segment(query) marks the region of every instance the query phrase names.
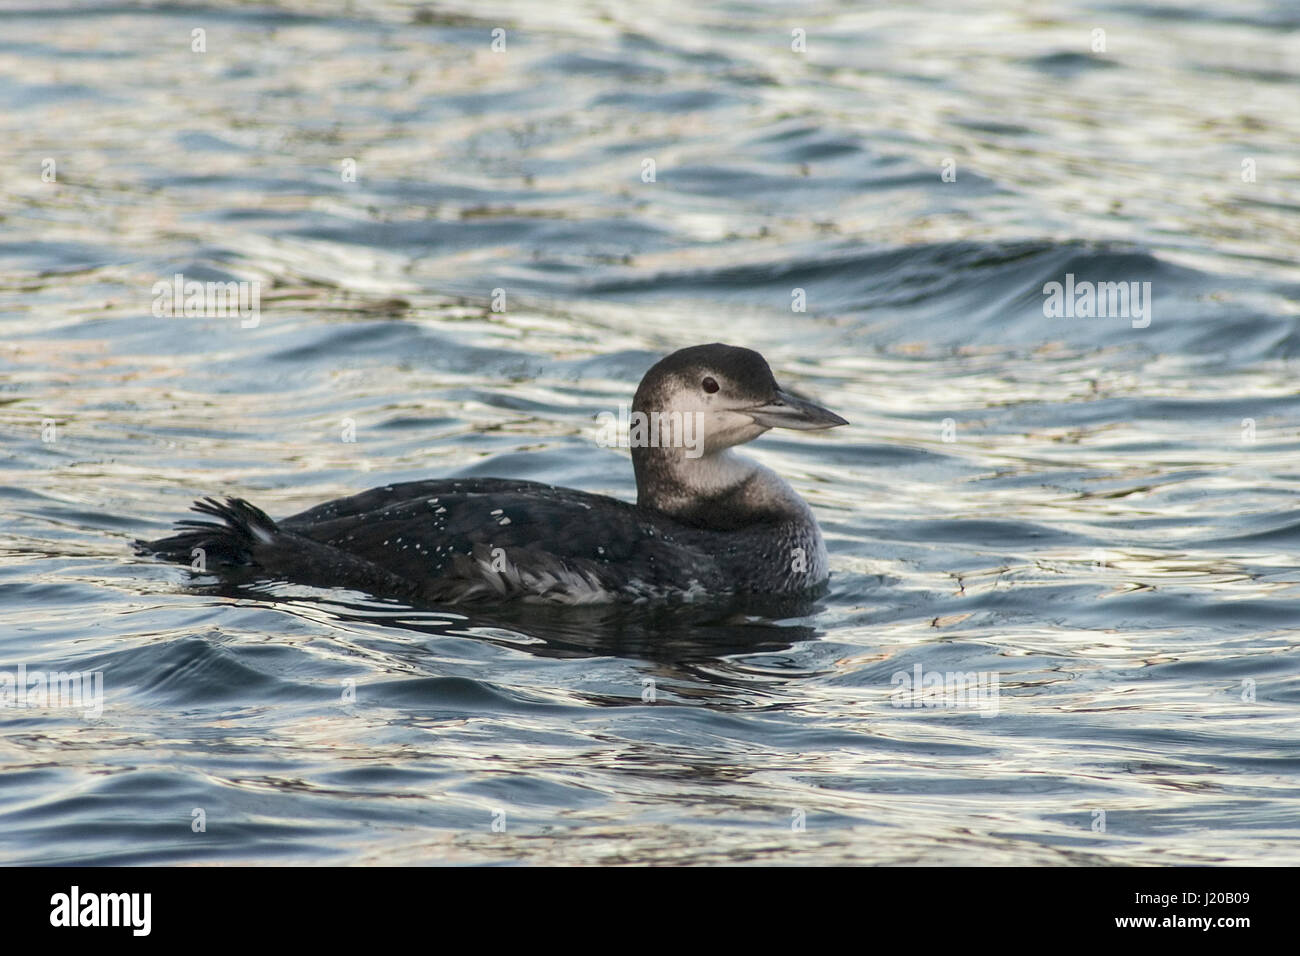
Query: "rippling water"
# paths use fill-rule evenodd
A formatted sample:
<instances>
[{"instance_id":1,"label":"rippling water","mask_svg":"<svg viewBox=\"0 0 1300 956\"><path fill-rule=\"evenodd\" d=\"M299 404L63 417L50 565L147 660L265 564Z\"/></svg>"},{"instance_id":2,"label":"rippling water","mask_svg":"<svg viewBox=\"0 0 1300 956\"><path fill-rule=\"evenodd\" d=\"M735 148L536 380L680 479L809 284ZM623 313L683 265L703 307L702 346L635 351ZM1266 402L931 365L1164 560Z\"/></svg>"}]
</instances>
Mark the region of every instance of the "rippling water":
<instances>
[{"instance_id":1,"label":"rippling water","mask_svg":"<svg viewBox=\"0 0 1300 956\"><path fill-rule=\"evenodd\" d=\"M1300 13L1286 3L914 2L889 9L846 3L499 4L240 2L194 7L120 2L0 8L0 670L102 672L103 714L49 706L0 710L0 860L7 862L451 862L1294 863L1300 857L1298 391L1300 272ZM779 621L536 609L483 618L397 607L354 594L269 585L254 593L196 585L185 570L133 557L129 540L161 534L197 494L244 494L277 516L378 484L427 476L500 475L633 496L626 454L596 446L594 416L626 400L648 364L674 347L719 339L761 349L782 379L845 414L853 426L821 435L770 434L751 447L814 504L832 550L832 587L811 614ZM261 320L152 315L153 284L174 276L261 283ZM1077 280L1151 283L1151 321L1045 317L1043 285ZM996 673L996 712L897 706L895 674Z\"/></svg>"}]
</instances>

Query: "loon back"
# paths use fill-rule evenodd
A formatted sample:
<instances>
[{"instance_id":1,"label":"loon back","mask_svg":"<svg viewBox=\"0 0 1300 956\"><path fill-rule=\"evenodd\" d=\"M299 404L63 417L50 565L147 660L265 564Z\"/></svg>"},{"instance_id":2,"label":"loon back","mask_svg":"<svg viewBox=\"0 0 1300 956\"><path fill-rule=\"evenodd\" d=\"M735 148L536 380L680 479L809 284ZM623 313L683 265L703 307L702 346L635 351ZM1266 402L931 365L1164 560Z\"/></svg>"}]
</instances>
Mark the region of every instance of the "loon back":
<instances>
[{"instance_id":1,"label":"loon back","mask_svg":"<svg viewBox=\"0 0 1300 956\"><path fill-rule=\"evenodd\" d=\"M828 574L826 551L811 510L779 475L731 453L730 447L774 427L831 427L844 419L779 390L759 354L721 345L682 350L656 365L644 378L633 409L657 406L704 415L708 422L699 455L672 441L633 447L639 494L638 504L534 482L499 479L439 479L389 485L326 503L277 522L243 499L204 499L193 506L204 518L178 522L178 534L152 542L137 542L138 550L211 572L249 568L264 576L324 587L344 587L408 601L436 604L523 599L576 604L622 600L689 599L710 595L795 594L821 586Z\"/></svg>"}]
</instances>

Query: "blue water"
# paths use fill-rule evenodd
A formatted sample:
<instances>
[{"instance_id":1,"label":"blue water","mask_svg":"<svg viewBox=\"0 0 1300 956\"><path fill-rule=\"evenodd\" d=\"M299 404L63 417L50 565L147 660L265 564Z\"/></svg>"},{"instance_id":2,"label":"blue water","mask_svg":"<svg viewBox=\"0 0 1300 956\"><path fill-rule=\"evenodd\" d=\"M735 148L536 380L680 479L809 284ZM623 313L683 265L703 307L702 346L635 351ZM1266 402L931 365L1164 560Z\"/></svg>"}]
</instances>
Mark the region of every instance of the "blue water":
<instances>
[{"instance_id":1,"label":"blue water","mask_svg":"<svg viewBox=\"0 0 1300 956\"><path fill-rule=\"evenodd\" d=\"M906 4L499 4L218 0L200 7L122 2L0 6L0 670L102 673L102 714L53 705L0 708L0 863L562 863L1293 864L1300 860L1300 388L1300 110L1300 13L1285 3L913 2ZM832 557L832 586L810 614L779 620L604 610L478 613L398 607L361 594L269 584L238 591L132 555L130 540L162 534L199 494L243 494L277 516L389 481L496 474L633 497L627 453L597 445L595 415L628 400L642 371L672 348L719 339L762 350L780 377L853 422L831 433L764 435L752 453L787 476L818 513ZM153 285L180 272L188 279L260 282L261 320L152 315ZM1082 281L1151 283L1150 320L1046 316L1043 287L1070 274ZM996 710L897 706L895 675L997 674Z\"/></svg>"}]
</instances>

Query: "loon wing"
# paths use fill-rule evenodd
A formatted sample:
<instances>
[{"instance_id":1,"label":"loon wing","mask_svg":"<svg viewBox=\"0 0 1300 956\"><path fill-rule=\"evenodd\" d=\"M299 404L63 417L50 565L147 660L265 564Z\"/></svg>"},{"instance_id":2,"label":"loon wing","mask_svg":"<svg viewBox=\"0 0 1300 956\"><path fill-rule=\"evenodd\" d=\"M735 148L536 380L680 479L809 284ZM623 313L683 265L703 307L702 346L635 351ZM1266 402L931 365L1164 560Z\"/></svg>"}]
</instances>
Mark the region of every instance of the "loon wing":
<instances>
[{"instance_id":1,"label":"loon wing","mask_svg":"<svg viewBox=\"0 0 1300 956\"><path fill-rule=\"evenodd\" d=\"M321 505L277 523L283 532L321 544L413 584L424 600L443 602L520 598L569 603L591 603L688 593L696 588L717 589L723 582L715 558L692 531L616 499L537 483L494 479L446 479L385 486Z\"/></svg>"}]
</instances>

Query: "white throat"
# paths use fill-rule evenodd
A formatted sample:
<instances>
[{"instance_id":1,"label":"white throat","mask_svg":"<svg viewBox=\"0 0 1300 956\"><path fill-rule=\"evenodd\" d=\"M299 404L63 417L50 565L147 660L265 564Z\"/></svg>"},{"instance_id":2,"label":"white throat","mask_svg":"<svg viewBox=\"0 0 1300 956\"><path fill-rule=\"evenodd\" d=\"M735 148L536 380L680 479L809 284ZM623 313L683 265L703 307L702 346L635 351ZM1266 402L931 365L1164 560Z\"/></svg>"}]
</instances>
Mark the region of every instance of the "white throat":
<instances>
[{"instance_id":1,"label":"white throat","mask_svg":"<svg viewBox=\"0 0 1300 956\"><path fill-rule=\"evenodd\" d=\"M792 516L811 516L811 511L790 485L774 471L728 448L696 458L673 456L662 462L667 468L657 476L656 487L649 490L658 509L670 514L688 513L699 507L702 501L717 500L719 505L740 511L788 513Z\"/></svg>"}]
</instances>

